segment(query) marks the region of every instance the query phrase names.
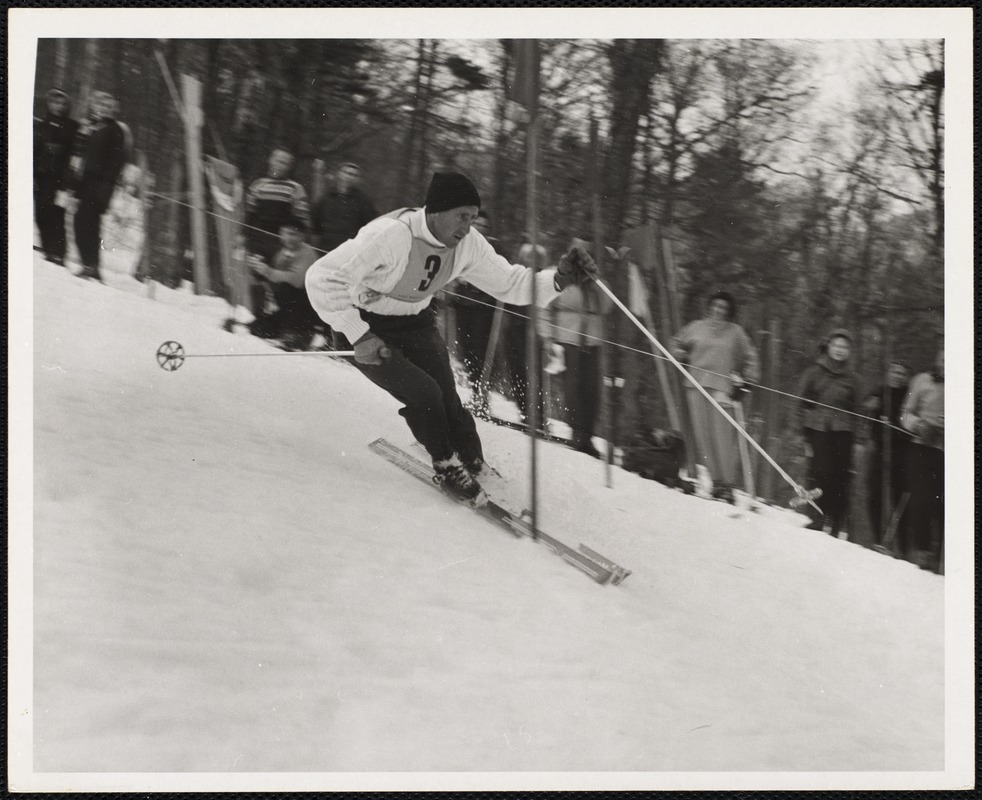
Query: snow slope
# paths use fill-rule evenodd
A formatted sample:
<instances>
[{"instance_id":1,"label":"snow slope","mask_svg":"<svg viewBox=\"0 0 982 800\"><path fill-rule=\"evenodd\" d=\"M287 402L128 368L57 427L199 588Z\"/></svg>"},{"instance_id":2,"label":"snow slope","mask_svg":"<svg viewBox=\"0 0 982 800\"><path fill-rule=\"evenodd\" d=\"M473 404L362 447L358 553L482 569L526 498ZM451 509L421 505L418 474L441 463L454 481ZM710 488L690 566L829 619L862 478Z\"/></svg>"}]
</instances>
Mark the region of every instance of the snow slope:
<instances>
[{"instance_id":1,"label":"snow slope","mask_svg":"<svg viewBox=\"0 0 982 800\"><path fill-rule=\"evenodd\" d=\"M22 703L33 727L28 770L58 786L142 789L169 773L171 788L285 785L285 774L306 776L305 788L369 787L392 778L398 787L545 788L669 788L696 774L706 786L763 786L763 773L784 774L783 787L859 786L867 772L883 786L910 774L945 770L944 578L800 526L804 518L787 510L737 516L734 507L687 496L617 469L607 489L599 462L559 446L540 445L540 525L571 544L585 543L635 572L622 586L599 586L538 544L513 539L368 451L367 443L380 435L405 445L410 437L394 402L347 364L319 355L291 356L217 327L226 312L220 300L143 285L111 272L100 286L36 258L34 268L33 699ZM527 474L528 440L518 432L479 423L489 459L519 485ZM190 359L176 372L161 371L153 354L166 339L178 339L190 354L262 353L271 357Z\"/></svg>"}]
</instances>

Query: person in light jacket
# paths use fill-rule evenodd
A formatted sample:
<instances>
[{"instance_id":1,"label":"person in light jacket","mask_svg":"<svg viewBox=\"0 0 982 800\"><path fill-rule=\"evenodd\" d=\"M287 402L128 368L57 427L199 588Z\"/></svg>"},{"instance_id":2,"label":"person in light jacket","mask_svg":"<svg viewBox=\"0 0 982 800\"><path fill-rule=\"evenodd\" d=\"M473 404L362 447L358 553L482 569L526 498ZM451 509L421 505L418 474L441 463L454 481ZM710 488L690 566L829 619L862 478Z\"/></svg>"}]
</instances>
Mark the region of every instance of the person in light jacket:
<instances>
[{"instance_id":1,"label":"person in light jacket","mask_svg":"<svg viewBox=\"0 0 982 800\"><path fill-rule=\"evenodd\" d=\"M591 282L569 287L540 314L541 336L547 350L561 348L564 366L563 392L569 424L572 430L571 447L594 457L601 457L592 440L600 405L600 355L604 332L604 319L613 307L612 300ZM581 245L581 240L573 240L573 246Z\"/></svg>"},{"instance_id":2,"label":"person in light jacket","mask_svg":"<svg viewBox=\"0 0 982 800\"><path fill-rule=\"evenodd\" d=\"M813 519L808 529L823 530L828 523L830 536L837 537L843 529L848 511L855 415L861 398L857 380L850 366L852 335L844 329L835 329L827 336L820 347L820 354L804 374L798 387L800 427L810 453L808 476L808 488L820 488L823 492L817 503L823 510L824 516L808 507Z\"/></svg>"},{"instance_id":3,"label":"person in light jacket","mask_svg":"<svg viewBox=\"0 0 982 800\"><path fill-rule=\"evenodd\" d=\"M908 521L917 553L915 559L921 567L943 572L944 540L944 351L939 349L933 371L916 375L912 381L901 415L901 424L914 435L908 450L908 489L910 493L908 509Z\"/></svg>"},{"instance_id":4,"label":"person in light jacket","mask_svg":"<svg viewBox=\"0 0 982 800\"><path fill-rule=\"evenodd\" d=\"M735 320L737 302L729 292L718 291L709 298L706 316L685 326L672 340L671 347L673 356L688 367L691 375L725 410L731 411L738 395L745 389L745 382L758 382L760 377L758 354L748 334ZM740 475L738 432L706 399L696 388L686 381L685 392L695 436L695 449L698 461L707 468L714 482L714 490L717 495L729 499Z\"/></svg>"}]
</instances>

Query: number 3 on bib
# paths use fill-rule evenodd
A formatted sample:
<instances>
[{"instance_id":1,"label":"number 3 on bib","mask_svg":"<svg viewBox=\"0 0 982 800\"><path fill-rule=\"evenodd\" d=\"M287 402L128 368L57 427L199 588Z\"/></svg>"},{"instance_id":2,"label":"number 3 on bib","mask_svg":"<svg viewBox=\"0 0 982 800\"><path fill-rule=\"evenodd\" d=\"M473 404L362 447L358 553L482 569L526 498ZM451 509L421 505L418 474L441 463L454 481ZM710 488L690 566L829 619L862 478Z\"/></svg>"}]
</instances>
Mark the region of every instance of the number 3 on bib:
<instances>
[{"instance_id":1,"label":"number 3 on bib","mask_svg":"<svg viewBox=\"0 0 982 800\"><path fill-rule=\"evenodd\" d=\"M427 257L424 266L426 275L419 285L416 291L426 291L432 283L440 269L441 265L441 260L439 256L434 254Z\"/></svg>"}]
</instances>

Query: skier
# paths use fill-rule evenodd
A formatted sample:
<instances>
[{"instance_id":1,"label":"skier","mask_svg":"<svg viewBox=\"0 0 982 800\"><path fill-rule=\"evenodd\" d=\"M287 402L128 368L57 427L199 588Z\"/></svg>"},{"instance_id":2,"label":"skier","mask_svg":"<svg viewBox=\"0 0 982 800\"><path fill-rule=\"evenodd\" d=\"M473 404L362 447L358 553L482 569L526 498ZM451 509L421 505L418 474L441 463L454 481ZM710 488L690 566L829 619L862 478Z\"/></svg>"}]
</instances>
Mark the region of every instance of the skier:
<instances>
[{"instance_id":1,"label":"skier","mask_svg":"<svg viewBox=\"0 0 982 800\"><path fill-rule=\"evenodd\" d=\"M480 233L472 228L482 201L471 179L456 171L434 173L422 208L401 208L368 223L358 234L314 263L306 275L306 291L315 310L330 327L353 343L355 366L375 383L405 405L399 412L432 459L437 481L450 496L478 507L488 500L477 479L484 466L483 448L472 416L463 406L456 389L448 351L436 325L436 315L430 301L450 280L461 278L504 302L527 305L531 302L534 279L537 303L545 306L569 286L587 280L597 272L592 258L582 249L572 248L556 268L535 273L498 255Z\"/></svg>"}]
</instances>

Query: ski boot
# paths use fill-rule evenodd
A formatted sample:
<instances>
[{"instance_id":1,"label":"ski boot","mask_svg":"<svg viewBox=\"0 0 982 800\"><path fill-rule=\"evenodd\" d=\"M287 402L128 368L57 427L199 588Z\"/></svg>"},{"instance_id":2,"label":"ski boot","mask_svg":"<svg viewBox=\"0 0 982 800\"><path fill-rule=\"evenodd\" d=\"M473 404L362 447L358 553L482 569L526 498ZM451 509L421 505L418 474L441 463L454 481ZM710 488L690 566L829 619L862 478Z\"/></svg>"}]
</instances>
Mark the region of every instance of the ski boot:
<instances>
[{"instance_id":1,"label":"ski boot","mask_svg":"<svg viewBox=\"0 0 982 800\"><path fill-rule=\"evenodd\" d=\"M434 462L434 482L440 486L449 496L474 508L478 508L488 503L488 498L484 491L469 470L465 468L458 457L455 455L448 459Z\"/></svg>"}]
</instances>

